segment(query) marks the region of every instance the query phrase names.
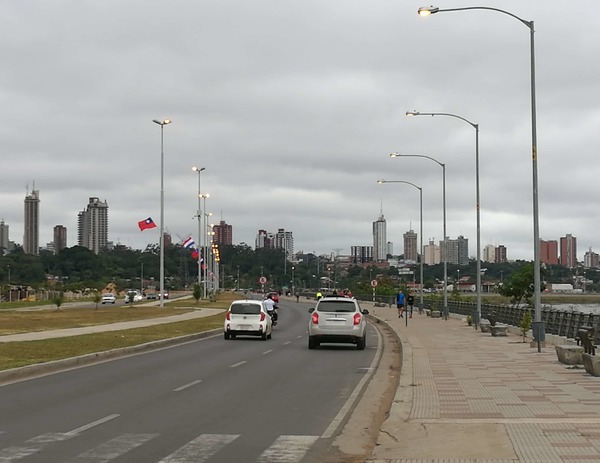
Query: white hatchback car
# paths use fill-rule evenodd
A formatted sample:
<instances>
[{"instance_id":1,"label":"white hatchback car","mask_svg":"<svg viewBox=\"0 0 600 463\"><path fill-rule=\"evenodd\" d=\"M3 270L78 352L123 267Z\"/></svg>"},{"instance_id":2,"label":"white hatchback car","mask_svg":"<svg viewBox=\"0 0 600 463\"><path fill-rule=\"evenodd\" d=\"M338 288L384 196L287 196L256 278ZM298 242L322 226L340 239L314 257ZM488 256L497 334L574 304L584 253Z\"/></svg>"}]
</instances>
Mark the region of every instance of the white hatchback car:
<instances>
[{"instance_id":1,"label":"white hatchback car","mask_svg":"<svg viewBox=\"0 0 600 463\"><path fill-rule=\"evenodd\" d=\"M341 297L323 297L317 303L317 307L309 309L311 315L308 326L308 348L313 349L317 347L322 343L351 343L356 344L358 350L365 350L366 342L366 321L364 315L369 314L368 310L362 310L357 300L353 298Z\"/></svg>"},{"instance_id":2,"label":"white hatchback car","mask_svg":"<svg viewBox=\"0 0 600 463\"><path fill-rule=\"evenodd\" d=\"M231 303L230 307L226 313L224 324L224 340L234 339L239 335L245 335L260 336L263 340L270 339L272 335L272 322L271 318L267 313L261 300L239 300Z\"/></svg>"},{"instance_id":3,"label":"white hatchback car","mask_svg":"<svg viewBox=\"0 0 600 463\"><path fill-rule=\"evenodd\" d=\"M106 293L102 295L102 299L101 300L102 304L110 303L115 304L116 300L116 296L112 293Z\"/></svg>"}]
</instances>

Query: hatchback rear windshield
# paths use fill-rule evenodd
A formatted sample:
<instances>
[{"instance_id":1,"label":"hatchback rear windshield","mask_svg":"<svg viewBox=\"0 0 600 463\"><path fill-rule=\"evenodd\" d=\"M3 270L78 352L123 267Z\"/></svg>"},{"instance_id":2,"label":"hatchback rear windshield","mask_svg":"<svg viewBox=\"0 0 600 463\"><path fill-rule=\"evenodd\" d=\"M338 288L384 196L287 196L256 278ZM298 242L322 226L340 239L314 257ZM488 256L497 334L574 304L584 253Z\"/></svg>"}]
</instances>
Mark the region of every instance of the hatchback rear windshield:
<instances>
[{"instance_id":1,"label":"hatchback rear windshield","mask_svg":"<svg viewBox=\"0 0 600 463\"><path fill-rule=\"evenodd\" d=\"M338 301L321 301L318 305L318 310L324 312L354 312L356 311L355 307L355 303L352 301L348 301L340 300Z\"/></svg>"},{"instance_id":2,"label":"hatchback rear windshield","mask_svg":"<svg viewBox=\"0 0 600 463\"><path fill-rule=\"evenodd\" d=\"M236 314L260 314L261 310L261 306L257 304L248 304L241 303L237 304L233 304L230 309L231 313Z\"/></svg>"}]
</instances>

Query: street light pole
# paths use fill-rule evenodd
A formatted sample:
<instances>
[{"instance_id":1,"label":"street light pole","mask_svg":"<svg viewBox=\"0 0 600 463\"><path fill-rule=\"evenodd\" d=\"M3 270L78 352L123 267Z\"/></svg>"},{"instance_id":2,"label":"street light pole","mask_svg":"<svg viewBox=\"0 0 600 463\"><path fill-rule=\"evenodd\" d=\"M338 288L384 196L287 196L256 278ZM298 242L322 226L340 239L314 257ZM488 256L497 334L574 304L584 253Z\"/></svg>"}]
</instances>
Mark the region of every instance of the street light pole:
<instances>
[{"instance_id":1,"label":"street light pole","mask_svg":"<svg viewBox=\"0 0 600 463\"><path fill-rule=\"evenodd\" d=\"M420 202L420 312L424 307L423 297L424 285L424 279L423 262L424 258L423 249L423 207L422 188L410 182L406 181L398 180L393 181L381 180L376 181L378 184L391 183L402 183L410 185L414 187L419 190Z\"/></svg>"},{"instance_id":2,"label":"street light pole","mask_svg":"<svg viewBox=\"0 0 600 463\"><path fill-rule=\"evenodd\" d=\"M159 228L160 236L159 240L160 250L160 293L159 297L160 303L160 307L164 308L164 135L164 126L172 123L168 118L161 121L154 119L153 122L160 125L161 131L161 146L160 190L160 224Z\"/></svg>"},{"instance_id":3,"label":"street light pole","mask_svg":"<svg viewBox=\"0 0 600 463\"><path fill-rule=\"evenodd\" d=\"M204 213L202 215L203 221L202 232L200 236L201 243L199 244L202 248L202 257L204 266L203 277L204 284L203 285L203 298L206 299L207 297L207 269L208 259L206 245L207 241L206 222L207 218L206 207L206 199L211 195L207 194L200 194L199 196L203 201L203 208Z\"/></svg>"},{"instance_id":4,"label":"street light pole","mask_svg":"<svg viewBox=\"0 0 600 463\"><path fill-rule=\"evenodd\" d=\"M198 239L199 241L198 246L200 249L202 237L202 223L201 194L201 172L205 170L204 166L199 168L200 167L193 166L192 170L198 173L198 201L197 210L198 232ZM201 254L202 253L198 252L198 285L201 289L202 281L202 265Z\"/></svg>"},{"instance_id":5,"label":"street light pole","mask_svg":"<svg viewBox=\"0 0 600 463\"><path fill-rule=\"evenodd\" d=\"M533 226L534 268L534 311L533 334L537 344L538 352L541 352L541 342L545 340L545 330L544 323L541 318L541 289L540 254L539 225L538 171L537 166L537 126L536 103L535 70L534 21L527 21L507 11L501 9L489 7L478 7L467 7L446 9L442 9L435 7L422 7L418 9L418 15L425 16L440 12L447 12L473 10L488 10L498 12L510 16L528 27L530 34L530 86L531 108L531 141L533 200Z\"/></svg>"},{"instance_id":6,"label":"street light pole","mask_svg":"<svg viewBox=\"0 0 600 463\"><path fill-rule=\"evenodd\" d=\"M9 302L12 302L12 297L11 278L11 274L10 265L7 265L8 273L8 277L9 295Z\"/></svg>"},{"instance_id":7,"label":"street light pole","mask_svg":"<svg viewBox=\"0 0 600 463\"><path fill-rule=\"evenodd\" d=\"M447 233L446 222L447 224L446 215L446 173L445 164L430 156L417 154L402 154L398 152L395 152L388 155L393 158L400 157L417 157L429 159L442 167L443 179L443 248L443 304L443 309L444 317L447 321L449 315L448 310L448 305L447 288L448 284L447 267Z\"/></svg>"},{"instance_id":8,"label":"street light pole","mask_svg":"<svg viewBox=\"0 0 600 463\"><path fill-rule=\"evenodd\" d=\"M469 124L475 129L476 141L475 145L476 181L476 240L477 250L476 257L477 261L476 266L476 282L477 286L476 291L476 312L473 318L474 325L477 330L481 316L481 238L480 215L480 186L479 163L479 125L472 122L463 117L452 113L434 112L429 112L407 111L406 116L447 116L459 119Z\"/></svg>"}]
</instances>

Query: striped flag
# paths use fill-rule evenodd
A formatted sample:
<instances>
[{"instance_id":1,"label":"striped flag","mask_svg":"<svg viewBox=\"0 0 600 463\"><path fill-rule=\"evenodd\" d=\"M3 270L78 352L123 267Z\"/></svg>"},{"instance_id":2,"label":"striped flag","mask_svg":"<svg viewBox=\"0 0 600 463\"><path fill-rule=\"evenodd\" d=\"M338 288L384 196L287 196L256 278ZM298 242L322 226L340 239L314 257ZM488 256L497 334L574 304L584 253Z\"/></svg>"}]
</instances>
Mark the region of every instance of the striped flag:
<instances>
[{"instance_id":1,"label":"striped flag","mask_svg":"<svg viewBox=\"0 0 600 463\"><path fill-rule=\"evenodd\" d=\"M191 236L190 236L182 242L182 246L187 249L195 247L195 243Z\"/></svg>"}]
</instances>

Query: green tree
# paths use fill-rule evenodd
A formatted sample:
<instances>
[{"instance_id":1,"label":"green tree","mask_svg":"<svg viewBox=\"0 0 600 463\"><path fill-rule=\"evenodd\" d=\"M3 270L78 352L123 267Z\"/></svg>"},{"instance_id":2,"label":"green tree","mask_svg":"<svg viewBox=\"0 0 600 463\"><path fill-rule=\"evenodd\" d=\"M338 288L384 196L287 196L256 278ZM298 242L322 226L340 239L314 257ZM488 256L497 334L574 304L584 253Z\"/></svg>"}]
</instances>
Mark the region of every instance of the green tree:
<instances>
[{"instance_id":1,"label":"green tree","mask_svg":"<svg viewBox=\"0 0 600 463\"><path fill-rule=\"evenodd\" d=\"M61 306L64 302L64 294L61 290L60 292L56 293L52 299L53 304L55 304L57 308L57 311L59 311Z\"/></svg>"},{"instance_id":2,"label":"green tree","mask_svg":"<svg viewBox=\"0 0 600 463\"><path fill-rule=\"evenodd\" d=\"M102 296L100 292L97 289L93 291L92 299L95 304L95 308L96 310L98 309L98 305L101 301L102 300Z\"/></svg>"},{"instance_id":3,"label":"green tree","mask_svg":"<svg viewBox=\"0 0 600 463\"><path fill-rule=\"evenodd\" d=\"M534 280L533 263L529 262L524 264L507 278L503 282L499 287L499 293L504 296L510 297L512 303L518 307L523 302L524 302L531 307L531 301L534 291ZM544 286L542 283L540 290L544 290Z\"/></svg>"},{"instance_id":4,"label":"green tree","mask_svg":"<svg viewBox=\"0 0 600 463\"><path fill-rule=\"evenodd\" d=\"M201 291L201 286L197 283L195 283L193 287L193 296L196 301L196 303L198 303L200 299L202 294Z\"/></svg>"},{"instance_id":5,"label":"green tree","mask_svg":"<svg viewBox=\"0 0 600 463\"><path fill-rule=\"evenodd\" d=\"M530 310L526 310L523 315L522 319L521 319L519 327L523 337L523 342L526 342L526 336L532 325L532 317L531 312Z\"/></svg>"}]
</instances>

